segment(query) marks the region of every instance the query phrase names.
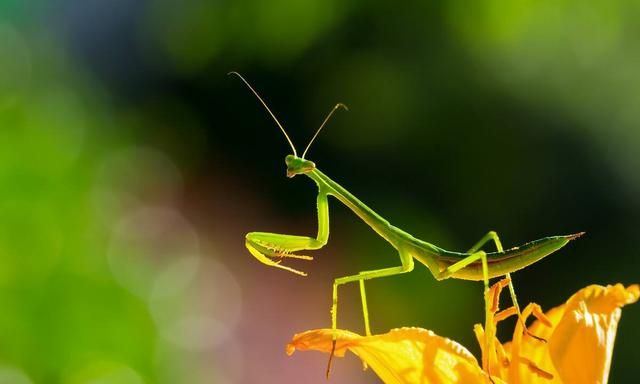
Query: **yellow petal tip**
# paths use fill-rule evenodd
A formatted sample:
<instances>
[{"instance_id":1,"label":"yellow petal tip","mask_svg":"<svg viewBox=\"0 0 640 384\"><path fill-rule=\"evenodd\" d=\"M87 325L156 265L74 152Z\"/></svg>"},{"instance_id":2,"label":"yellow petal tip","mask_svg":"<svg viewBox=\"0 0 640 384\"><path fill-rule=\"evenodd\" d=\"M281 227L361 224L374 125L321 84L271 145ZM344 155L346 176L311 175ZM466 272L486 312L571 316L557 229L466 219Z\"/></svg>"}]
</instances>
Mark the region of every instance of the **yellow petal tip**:
<instances>
[{"instance_id":1,"label":"yellow petal tip","mask_svg":"<svg viewBox=\"0 0 640 384\"><path fill-rule=\"evenodd\" d=\"M637 302L640 297L640 285L636 284L633 284L626 289L627 295L627 304L631 304Z\"/></svg>"}]
</instances>

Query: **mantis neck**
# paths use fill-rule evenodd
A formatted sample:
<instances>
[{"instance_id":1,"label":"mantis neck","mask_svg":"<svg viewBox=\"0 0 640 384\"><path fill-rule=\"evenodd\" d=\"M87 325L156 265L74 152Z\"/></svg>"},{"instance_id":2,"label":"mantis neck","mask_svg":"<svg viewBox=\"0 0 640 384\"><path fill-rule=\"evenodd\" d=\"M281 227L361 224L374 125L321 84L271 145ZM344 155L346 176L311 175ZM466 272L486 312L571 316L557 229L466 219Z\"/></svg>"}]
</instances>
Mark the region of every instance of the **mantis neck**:
<instances>
[{"instance_id":1,"label":"mantis neck","mask_svg":"<svg viewBox=\"0 0 640 384\"><path fill-rule=\"evenodd\" d=\"M354 212L359 217L383 238L396 248L401 240L400 237L402 231L392 225L378 214L354 196L351 193L317 169L315 169L306 174L318 185L320 194L324 193L335 197Z\"/></svg>"}]
</instances>

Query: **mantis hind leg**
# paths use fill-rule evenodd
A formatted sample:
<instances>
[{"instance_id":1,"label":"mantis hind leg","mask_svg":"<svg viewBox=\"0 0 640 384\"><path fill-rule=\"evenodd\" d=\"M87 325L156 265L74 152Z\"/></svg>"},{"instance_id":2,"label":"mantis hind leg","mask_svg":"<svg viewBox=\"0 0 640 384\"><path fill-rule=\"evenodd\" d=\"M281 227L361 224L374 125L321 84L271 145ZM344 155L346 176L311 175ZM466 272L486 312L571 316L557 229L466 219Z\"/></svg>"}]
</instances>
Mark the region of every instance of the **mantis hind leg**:
<instances>
[{"instance_id":1,"label":"mantis hind leg","mask_svg":"<svg viewBox=\"0 0 640 384\"><path fill-rule=\"evenodd\" d=\"M300 236L262 232L251 232L246 235L245 245L251 254L264 264L274 267L280 268L306 277L306 273L281 264L283 258L290 258L308 260L312 260L312 256L301 255L293 253L302 250L316 250L321 248L328 242L329 228L329 222L328 201L326 192L320 190L317 198L318 220L318 233L316 238L305 236Z\"/></svg>"},{"instance_id":2,"label":"mantis hind leg","mask_svg":"<svg viewBox=\"0 0 640 384\"><path fill-rule=\"evenodd\" d=\"M457 272L463 269L469 265L479 260L480 260L482 265L483 279L484 284L485 292L489 290L489 277L488 264L487 259L486 252L480 250L474 252L470 255L459 261L449 266L445 269L436 274L435 277L437 280L441 280L449 278Z\"/></svg>"},{"instance_id":3,"label":"mantis hind leg","mask_svg":"<svg viewBox=\"0 0 640 384\"><path fill-rule=\"evenodd\" d=\"M517 315L525 333L530 336L538 340L543 341L547 341L529 332L524 321L521 310L519 306L512 279L510 273L507 273L505 276L508 281L508 287L511 299ZM495 231L489 231L486 235L477 242L468 252L471 253L475 252L484 246L488 241L493 241L495 245L498 252L503 252L503 248L500 239Z\"/></svg>"}]
</instances>

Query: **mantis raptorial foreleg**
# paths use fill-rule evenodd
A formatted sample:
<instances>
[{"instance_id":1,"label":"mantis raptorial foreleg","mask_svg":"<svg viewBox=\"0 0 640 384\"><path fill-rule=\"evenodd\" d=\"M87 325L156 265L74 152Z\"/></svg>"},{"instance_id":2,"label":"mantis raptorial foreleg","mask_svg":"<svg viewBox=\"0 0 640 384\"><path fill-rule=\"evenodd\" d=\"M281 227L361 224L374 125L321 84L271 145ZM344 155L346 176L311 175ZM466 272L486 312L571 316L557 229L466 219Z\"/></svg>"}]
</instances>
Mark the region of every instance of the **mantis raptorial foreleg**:
<instances>
[{"instance_id":1,"label":"mantis raptorial foreleg","mask_svg":"<svg viewBox=\"0 0 640 384\"><path fill-rule=\"evenodd\" d=\"M318 219L318 233L316 238L304 236L300 236L262 232L252 232L247 234L245 244L249 251L259 260L265 264L290 271L306 277L306 273L280 264L281 260L275 261L272 259L281 258L293 258L307 260L312 260L312 256L300 255L291 253L302 250L316 250L321 248L328 242L329 228L329 217L327 193L320 188L317 199Z\"/></svg>"}]
</instances>

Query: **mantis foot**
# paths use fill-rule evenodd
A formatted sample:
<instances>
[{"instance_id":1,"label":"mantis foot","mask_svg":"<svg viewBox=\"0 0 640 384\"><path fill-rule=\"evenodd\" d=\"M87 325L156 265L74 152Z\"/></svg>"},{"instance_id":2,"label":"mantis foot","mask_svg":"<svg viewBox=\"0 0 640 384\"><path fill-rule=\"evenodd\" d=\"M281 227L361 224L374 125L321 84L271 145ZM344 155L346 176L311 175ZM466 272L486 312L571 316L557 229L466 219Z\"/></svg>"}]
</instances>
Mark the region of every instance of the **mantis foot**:
<instances>
[{"instance_id":1,"label":"mantis foot","mask_svg":"<svg viewBox=\"0 0 640 384\"><path fill-rule=\"evenodd\" d=\"M329 379L332 363L333 358L335 353L336 344L336 340L335 337L332 341L332 347L329 358L326 373L326 377L327 381Z\"/></svg>"}]
</instances>

